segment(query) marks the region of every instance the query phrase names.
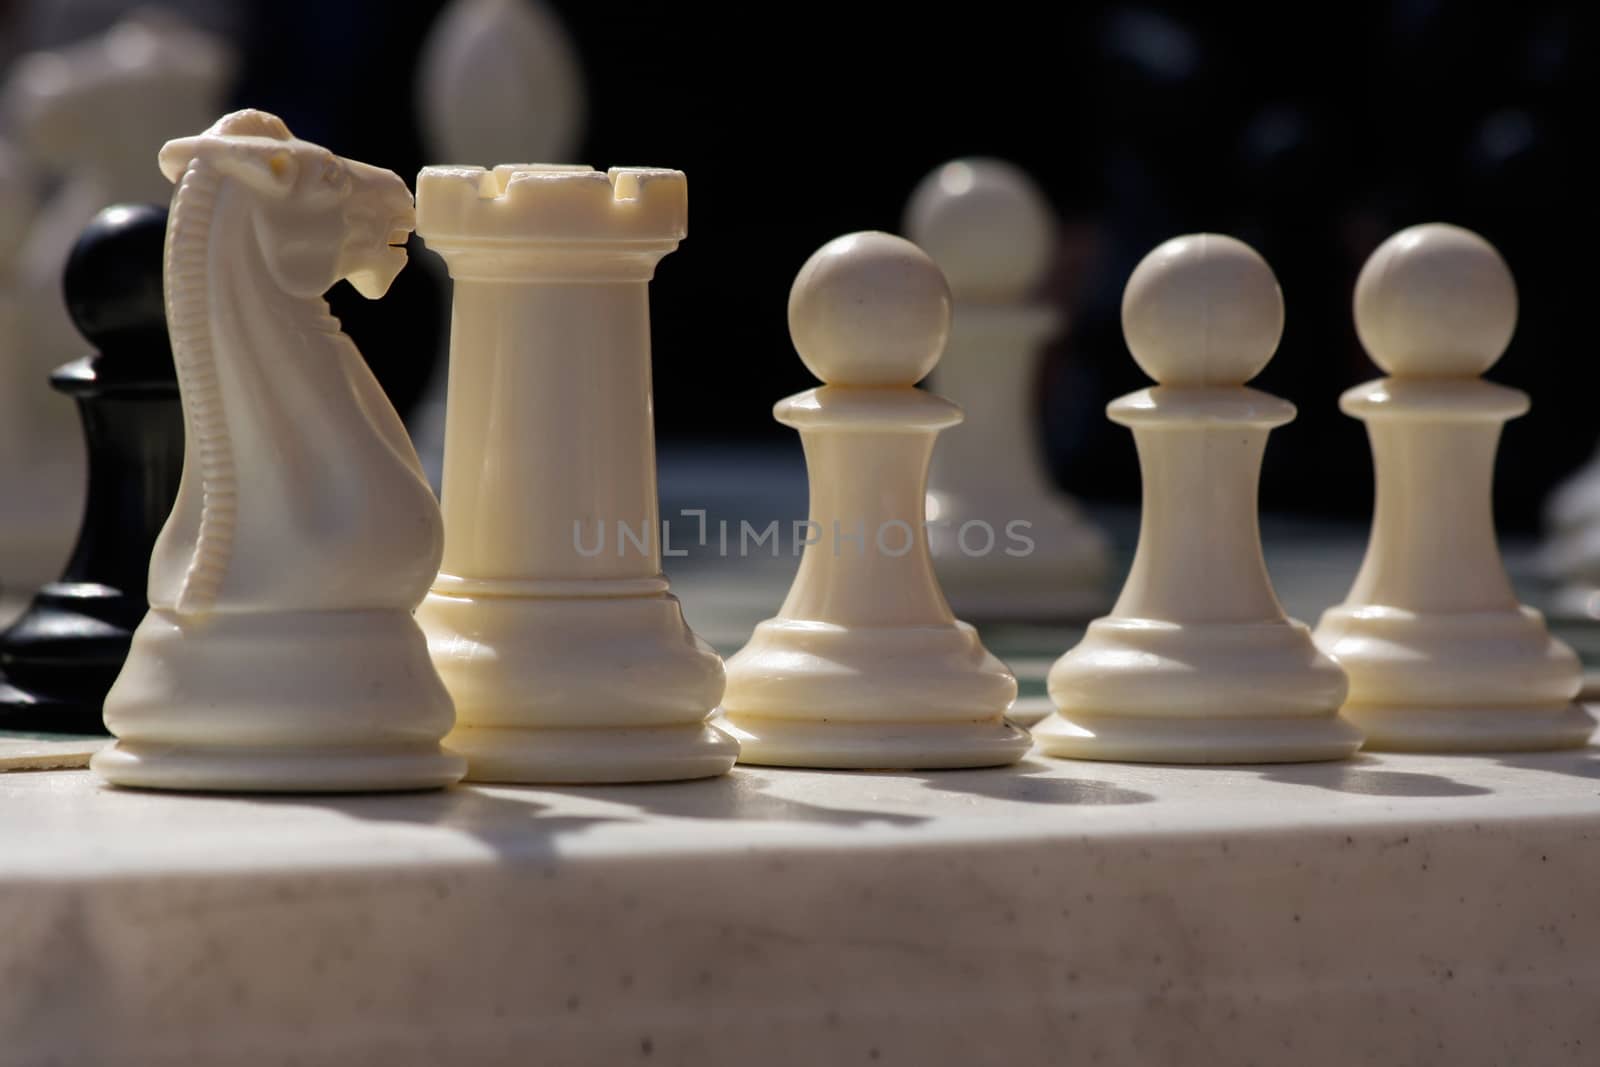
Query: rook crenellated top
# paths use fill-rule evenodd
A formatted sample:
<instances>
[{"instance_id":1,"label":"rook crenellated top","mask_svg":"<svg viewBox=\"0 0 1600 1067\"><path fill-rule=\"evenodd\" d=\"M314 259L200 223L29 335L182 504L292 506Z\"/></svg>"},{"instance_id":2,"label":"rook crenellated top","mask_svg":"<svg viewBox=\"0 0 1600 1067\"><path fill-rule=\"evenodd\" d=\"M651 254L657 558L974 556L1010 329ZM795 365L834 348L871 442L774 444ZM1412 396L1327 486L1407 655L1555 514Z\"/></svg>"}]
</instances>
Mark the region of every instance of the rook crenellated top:
<instances>
[{"instance_id":1,"label":"rook crenellated top","mask_svg":"<svg viewBox=\"0 0 1600 1067\"><path fill-rule=\"evenodd\" d=\"M420 171L416 185L417 231L431 244L441 241L515 241L546 240L556 243L594 243L672 247L686 235L687 189L686 176L677 170L646 168L613 168L605 173L581 166L503 164L490 169L474 166L429 166Z\"/></svg>"}]
</instances>

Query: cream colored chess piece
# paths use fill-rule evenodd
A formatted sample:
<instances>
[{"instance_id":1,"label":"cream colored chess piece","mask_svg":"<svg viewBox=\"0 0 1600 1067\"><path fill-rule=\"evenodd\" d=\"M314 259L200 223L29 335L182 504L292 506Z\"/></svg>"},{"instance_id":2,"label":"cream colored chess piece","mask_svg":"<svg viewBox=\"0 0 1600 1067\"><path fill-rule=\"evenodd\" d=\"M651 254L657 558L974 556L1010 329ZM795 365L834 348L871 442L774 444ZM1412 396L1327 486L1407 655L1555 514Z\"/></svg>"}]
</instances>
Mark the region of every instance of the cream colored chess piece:
<instances>
[{"instance_id":1,"label":"cream colored chess piece","mask_svg":"<svg viewBox=\"0 0 1600 1067\"><path fill-rule=\"evenodd\" d=\"M1269 432L1295 417L1293 404L1245 386L1272 358L1284 324L1282 296L1269 266L1251 248L1228 236L1201 234L1170 239L1146 256L1128 280L1122 307L1123 328L1134 360L1159 384L1111 402L1109 417L1133 430L1144 482L1141 527L1133 568L1110 616L1092 622L1082 642L1058 660L1048 675L1048 690L1058 711L1034 728L1034 736L1047 754L1079 758L1180 763L1288 762L1343 758L1357 750L1361 734L1335 714L1347 691L1340 667L1316 649L1306 626L1285 616L1272 587L1261 552L1256 499L1260 467Z\"/></svg>"},{"instance_id":2,"label":"cream colored chess piece","mask_svg":"<svg viewBox=\"0 0 1600 1067\"><path fill-rule=\"evenodd\" d=\"M50 577L43 571L50 559L64 559L69 546L63 544L59 515L36 507L32 488L39 483L29 464L38 458L33 432L38 386L45 373L28 354L24 320L26 301L17 277L16 259L36 205L32 172L22 154L0 139L0 561L0 627L27 603L27 591Z\"/></svg>"},{"instance_id":3,"label":"cream colored chess piece","mask_svg":"<svg viewBox=\"0 0 1600 1067\"><path fill-rule=\"evenodd\" d=\"M85 459L75 404L49 387L47 379L56 366L83 354L82 340L67 314L61 291L62 269L79 234L100 209L118 202L166 202L172 193L151 161L164 142L204 126L216 116L234 66L232 52L220 38L195 29L168 11L147 9L130 14L101 35L61 49L28 54L19 58L4 87L4 104L34 169L60 178L58 186L34 216L15 266L21 313L14 367L5 374L19 385L11 435L27 449L0 457L0 499L28 502L16 508L22 519L0 525L0 579L31 587L58 576L70 551L84 504Z\"/></svg>"},{"instance_id":4,"label":"cream colored chess piece","mask_svg":"<svg viewBox=\"0 0 1600 1067\"><path fill-rule=\"evenodd\" d=\"M858 233L835 239L811 256L796 278L789 300L789 328L802 361L825 385L778 402L774 416L801 433L810 477L810 535L792 587L777 617L759 624L747 645L729 661L723 723L740 741L744 763L846 768L922 768L991 766L1015 762L1029 747L1028 735L1003 719L1017 692L1011 672L985 650L972 626L956 620L942 595L930 558L923 525L927 466L938 433L962 420L959 406L913 387L939 360L950 324L950 290L935 263L912 243L883 233Z\"/></svg>"},{"instance_id":5,"label":"cream colored chess piece","mask_svg":"<svg viewBox=\"0 0 1600 1067\"><path fill-rule=\"evenodd\" d=\"M129 658L106 701L106 724L120 740L91 763L103 777L119 785L198 790L337 791L434 788L458 780L466 765L438 744L452 724L452 706L411 613L428 588L441 556L443 530L438 508L395 411L321 296L342 277L368 298L380 298L407 260L402 244L414 221L410 194L398 176L293 138L280 119L246 110L224 117L203 134L169 142L160 152L160 169L177 187L168 228L165 281L169 325L186 421L185 465L177 501L150 560L149 612L135 633Z\"/></svg>"},{"instance_id":6,"label":"cream colored chess piece","mask_svg":"<svg viewBox=\"0 0 1600 1067\"><path fill-rule=\"evenodd\" d=\"M539 0L451 0L429 29L418 64L416 87L419 117L429 158L484 164L497 160L534 160L550 163L572 162L576 157L586 110L584 81L576 50L557 16ZM440 354L433 377L410 419L413 440L436 487L441 477L447 403L448 352ZM443 263L433 256L413 265L437 274L441 293L449 290Z\"/></svg>"},{"instance_id":7,"label":"cream colored chess piece","mask_svg":"<svg viewBox=\"0 0 1600 1067\"><path fill-rule=\"evenodd\" d=\"M1518 602L1499 555L1491 509L1493 465L1502 425L1530 407L1526 394L1479 378L1499 359L1514 331L1518 300L1510 271L1492 246L1472 232L1440 223L1405 229L1382 244L1362 269L1354 296L1357 333L1372 359L1391 376L1351 388L1340 399L1341 410L1367 423L1377 477L1374 521L1366 558L1345 603L1325 612L1316 632L1316 642L1346 668L1352 684L1344 714L1366 731L1370 747L1395 750L1446 751L1551 749L1584 745L1595 724L1574 700L1580 685L1580 662L1570 649L1550 636L1540 614Z\"/></svg>"},{"instance_id":8,"label":"cream colored chess piece","mask_svg":"<svg viewBox=\"0 0 1600 1067\"><path fill-rule=\"evenodd\" d=\"M452 0L429 30L418 65L418 105L429 146L435 157L484 164L500 159L567 160L577 146L586 110L582 72L574 46L557 17L540 0Z\"/></svg>"},{"instance_id":9,"label":"cream colored chess piece","mask_svg":"<svg viewBox=\"0 0 1600 1067\"><path fill-rule=\"evenodd\" d=\"M658 260L675 249L686 230L686 179L672 170L505 166L424 168L418 180L418 233L450 267L454 292L442 498L447 536L442 570L418 613L438 667L457 704L458 724L447 743L470 758L469 779L522 782L614 782L707 777L727 772L737 756L738 744L707 721L723 693L721 659L690 630L662 571L651 402L649 283Z\"/></svg>"},{"instance_id":10,"label":"cream colored chess piece","mask_svg":"<svg viewBox=\"0 0 1600 1067\"><path fill-rule=\"evenodd\" d=\"M949 162L926 177L916 189L907 208L906 234L936 261L950 284L954 303L950 340L929 385L962 405L967 419L941 436L930 467L928 505L930 545L943 589L957 613L988 619L1092 616L1107 606L1108 541L1050 481L1040 439L1039 369L1041 348L1061 330L1061 315L1035 296L1054 254L1056 227L1048 205L1032 181L1016 167L998 160L973 159Z\"/></svg>"},{"instance_id":11,"label":"cream colored chess piece","mask_svg":"<svg viewBox=\"0 0 1600 1067\"><path fill-rule=\"evenodd\" d=\"M1600 453L1553 490L1545 505L1545 524L1548 532L1538 561L1546 574L1561 583L1547 602L1549 609L1557 618L1590 622L1600 618ZM1590 699L1600 694L1600 675L1587 676L1581 697Z\"/></svg>"}]
</instances>

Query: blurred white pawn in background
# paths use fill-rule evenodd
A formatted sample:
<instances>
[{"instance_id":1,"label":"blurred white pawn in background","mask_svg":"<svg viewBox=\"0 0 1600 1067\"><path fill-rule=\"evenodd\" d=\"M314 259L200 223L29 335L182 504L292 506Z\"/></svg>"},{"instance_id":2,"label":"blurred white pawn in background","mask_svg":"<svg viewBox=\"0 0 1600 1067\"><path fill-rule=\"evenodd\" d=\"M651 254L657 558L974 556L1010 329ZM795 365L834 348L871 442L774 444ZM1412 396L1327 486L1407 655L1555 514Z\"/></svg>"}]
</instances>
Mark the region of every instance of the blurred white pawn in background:
<instances>
[{"instance_id":1,"label":"blurred white pawn in background","mask_svg":"<svg viewBox=\"0 0 1600 1067\"><path fill-rule=\"evenodd\" d=\"M140 9L99 35L65 47L20 56L0 95L19 147L38 177L55 180L55 190L39 208L16 252L11 280L15 314L0 348L5 358L5 453L0 458L0 499L6 502L6 520L0 527L0 582L21 591L56 576L70 552L85 496L83 447L73 403L48 388L48 376L57 365L83 354L83 341L70 322L61 291L62 268L80 232L102 207L119 202L166 203L172 194L155 161L165 141L209 124L220 111L236 60L223 39L196 29L169 12Z\"/></svg>"},{"instance_id":2,"label":"blurred white pawn in background","mask_svg":"<svg viewBox=\"0 0 1600 1067\"><path fill-rule=\"evenodd\" d=\"M23 337L23 302L15 276L17 257L35 206L32 176L23 156L6 142L0 140L0 481L11 482L5 475L31 452L32 364L27 358ZM53 525L37 521L27 494L18 496L8 484L0 486L0 552L4 552L4 563L0 565L0 583L12 577L13 568L32 578L34 559L47 558L55 551ZM25 590L0 587L0 626L27 603Z\"/></svg>"},{"instance_id":3,"label":"blurred white pawn in background","mask_svg":"<svg viewBox=\"0 0 1600 1067\"><path fill-rule=\"evenodd\" d=\"M1552 613L1559 618L1600 620L1600 451L1553 490L1546 501L1543 519L1546 534L1539 560L1541 571L1561 585L1549 602Z\"/></svg>"},{"instance_id":4,"label":"blurred white pawn in background","mask_svg":"<svg viewBox=\"0 0 1600 1067\"><path fill-rule=\"evenodd\" d=\"M1035 184L1017 167L992 159L963 159L940 166L917 186L906 209L905 232L938 264L948 280L955 305L946 354L927 384L963 407L967 420L941 437L930 468L927 504L931 547L947 597L957 613L979 619L1088 618L1106 606L1109 554L1106 536L1087 521L1075 503L1053 485L1043 455L1039 374L1042 348L1063 329L1063 315L1036 295L1054 257L1058 230L1050 208Z\"/></svg>"},{"instance_id":5,"label":"blurred white pawn in background","mask_svg":"<svg viewBox=\"0 0 1600 1067\"><path fill-rule=\"evenodd\" d=\"M416 91L423 141L431 163L493 166L502 161L530 163L572 163L581 142L587 107L582 71L576 48L555 14L537 0L455 0L438 15L425 40L417 71ZM441 488L449 361L447 353L437 361L434 376L411 418L410 431L432 485ZM445 293L450 288L443 261L435 256L418 257L413 265L431 272Z\"/></svg>"}]
</instances>

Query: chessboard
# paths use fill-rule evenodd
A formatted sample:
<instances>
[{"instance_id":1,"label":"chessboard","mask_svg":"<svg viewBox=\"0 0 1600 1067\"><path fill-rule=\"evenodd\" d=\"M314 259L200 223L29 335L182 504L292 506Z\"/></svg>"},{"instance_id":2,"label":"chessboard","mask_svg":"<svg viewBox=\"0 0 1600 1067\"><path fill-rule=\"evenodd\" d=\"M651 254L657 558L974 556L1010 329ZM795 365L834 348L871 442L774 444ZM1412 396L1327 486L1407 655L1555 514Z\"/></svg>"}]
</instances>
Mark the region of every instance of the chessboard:
<instances>
[{"instance_id":1,"label":"chessboard","mask_svg":"<svg viewBox=\"0 0 1600 1067\"><path fill-rule=\"evenodd\" d=\"M1600 938L1590 899L1600 879L1600 761L1588 750L1504 756L1365 755L1329 764L1187 768L1047 759L1036 751L1014 766L970 771L843 773L740 766L718 779L649 785L571 787L460 785L444 792L371 796L205 796L114 789L83 769L0 774L0 917L15 935L0 941L0 970L25 996L0 1002L0 1029L20 1065L49 1054L79 1063L283 1063L285 1032L305 1061L359 1064L519 1063L533 1047L551 1062L1050 1062L1063 1046L1108 1062L1282 1062L1332 1067L1412 1049L1416 1062L1581 1064L1596 1039L1592 969ZM807 509L800 452L665 450L660 459L663 516L705 512L710 536L666 561L689 620L721 653L731 654L782 601L797 560L720 555L715 532L722 518L793 521ZM1269 516L1263 522L1265 553L1287 611L1307 620L1341 597L1359 562L1365 534L1355 527ZM1082 632L1077 622L980 624L984 640L1019 676L1018 718L1044 711L1044 671ZM7 739L42 769L103 741ZM1094 508L1125 569L1137 527L1133 513ZM1513 544L1508 557L1527 585L1527 552Z\"/></svg>"}]
</instances>

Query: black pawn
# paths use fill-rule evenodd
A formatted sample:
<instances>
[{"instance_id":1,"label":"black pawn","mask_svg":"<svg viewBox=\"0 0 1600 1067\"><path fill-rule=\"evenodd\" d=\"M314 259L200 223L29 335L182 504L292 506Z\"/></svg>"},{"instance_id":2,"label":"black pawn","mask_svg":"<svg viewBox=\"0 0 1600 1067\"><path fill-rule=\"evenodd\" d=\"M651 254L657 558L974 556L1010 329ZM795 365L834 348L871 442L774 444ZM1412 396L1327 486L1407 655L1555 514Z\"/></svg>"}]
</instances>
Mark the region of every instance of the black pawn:
<instances>
[{"instance_id":1,"label":"black pawn","mask_svg":"<svg viewBox=\"0 0 1600 1067\"><path fill-rule=\"evenodd\" d=\"M51 386L77 400L88 451L87 502L75 549L60 580L43 586L24 614L0 636L0 730L104 734L103 702L128 653L132 632L147 611L147 568L156 539L174 503L183 462L184 431L179 392L166 328L162 278L167 209L152 204L105 208L84 230L65 265L63 287L70 316L95 351L54 370Z\"/></svg>"}]
</instances>

